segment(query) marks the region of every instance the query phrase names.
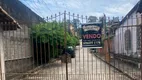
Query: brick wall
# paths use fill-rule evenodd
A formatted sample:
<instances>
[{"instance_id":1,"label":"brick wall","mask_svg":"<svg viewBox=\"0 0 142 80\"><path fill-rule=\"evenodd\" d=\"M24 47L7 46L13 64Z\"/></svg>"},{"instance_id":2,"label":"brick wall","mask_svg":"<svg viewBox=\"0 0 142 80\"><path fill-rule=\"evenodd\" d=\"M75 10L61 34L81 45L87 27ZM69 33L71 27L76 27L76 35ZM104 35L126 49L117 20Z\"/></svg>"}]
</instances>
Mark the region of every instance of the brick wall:
<instances>
[{"instance_id":1,"label":"brick wall","mask_svg":"<svg viewBox=\"0 0 142 80\"><path fill-rule=\"evenodd\" d=\"M106 61L109 62L110 60L110 54L112 51L113 53L113 48L112 43L113 45L113 40L111 39L106 39L105 41L104 39L104 44L103 48L99 49L98 48L98 52L102 55L105 56ZM110 52L109 51L110 49Z\"/></svg>"}]
</instances>

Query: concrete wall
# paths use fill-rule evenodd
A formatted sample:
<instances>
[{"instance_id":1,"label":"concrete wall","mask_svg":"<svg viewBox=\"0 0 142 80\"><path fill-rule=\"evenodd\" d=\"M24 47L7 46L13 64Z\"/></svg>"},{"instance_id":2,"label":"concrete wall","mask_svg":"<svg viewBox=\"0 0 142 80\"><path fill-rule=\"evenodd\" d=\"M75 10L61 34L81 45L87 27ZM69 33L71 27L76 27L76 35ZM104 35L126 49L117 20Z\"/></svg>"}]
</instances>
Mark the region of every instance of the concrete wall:
<instances>
[{"instance_id":1,"label":"concrete wall","mask_svg":"<svg viewBox=\"0 0 142 80\"><path fill-rule=\"evenodd\" d=\"M35 66L34 67L34 62L32 52L32 50L30 36L29 30L28 26L23 25L22 28L22 29L15 30L11 31L4 31L3 34L3 41L4 47L3 45L4 50L4 54L5 66L6 79L9 79L14 77L17 76L22 75L20 74L13 74L16 73L25 73L30 70L32 70Z\"/></svg>"},{"instance_id":2,"label":"concrete wall","mask_svg":"<svg viewBox=\"0 0 142 80\"><path fill-rule=\"evenodd\" d=\"M4 31L3 38L4 36L4 46L5 54L5 58L6 62L8 60L19 59L26 58L30 58L32 55L31 51L30 38L29 31L27 26L22 26L22 29L19 29L15 31L14 30L12 31Z\"/></svg>"},{"instance_id":3,"label":"concrete wall","mask_svg":"<svg viewBox=\"0 0 142 80\"><path fill-rule=\"evenodd\" d=\"M3 35L4 43L4 54L5 54L4 56L6 69L6 73L11 73L16 71L17 72L24 72L30 69L33 65L32 55L31 42L29 32L29 28L26 26L22 26L22 29L19 29L15 31L4 31Z\"/></svg>"},{"instance_id":4,"label":"concrete wall","mask_svg":"<svg viewBox=\"0 0 142 80\"><path fill-rule=\"evenodd\" d=\"M5 31L2 33L0 29L0 43L1 43L5 46L0 45L0 49L2 46L3 52L3 61L5 65L3 65L5 69L2 69L6 71L2 72L0 73L6 73L7 80L10 77L14 78L13 77L16 75L12 73L25 73L33 68L34 68L34 64L32 50L30 37L29 28L30 28L32 24L36 24L41 22L45 22L42 18L35 13L23 4L18 0L0 0L0 6L19 23L22 28L23 29L18 29L14 31ZM3 42L1 42L1 37L3 38ZM12 27L11 25L10 27ZM1 51L0 53L2 53Z\"/></svg>"}]
</instances>

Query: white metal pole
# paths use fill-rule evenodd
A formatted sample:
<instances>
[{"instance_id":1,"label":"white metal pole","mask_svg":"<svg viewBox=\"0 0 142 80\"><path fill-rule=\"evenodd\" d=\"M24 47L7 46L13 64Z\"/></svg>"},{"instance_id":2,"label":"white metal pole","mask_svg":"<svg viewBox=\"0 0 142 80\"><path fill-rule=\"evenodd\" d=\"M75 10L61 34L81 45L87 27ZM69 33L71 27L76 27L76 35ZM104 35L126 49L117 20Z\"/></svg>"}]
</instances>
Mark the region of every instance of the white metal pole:
<instances>
[{"instance_id":1,"label":"white metal pole","mask_svg":"<svg viewBox=\"0 0 142 80\"><path fill-rule=\"evenodd\" d=\"M3 44L3 36L2 35L3 31L1 27L0 28L0 63L1 75L1 79L4 80L5 80L5 65L4 54L4 50L3 47L4 49Z\"/></svg>"}]
</instances>

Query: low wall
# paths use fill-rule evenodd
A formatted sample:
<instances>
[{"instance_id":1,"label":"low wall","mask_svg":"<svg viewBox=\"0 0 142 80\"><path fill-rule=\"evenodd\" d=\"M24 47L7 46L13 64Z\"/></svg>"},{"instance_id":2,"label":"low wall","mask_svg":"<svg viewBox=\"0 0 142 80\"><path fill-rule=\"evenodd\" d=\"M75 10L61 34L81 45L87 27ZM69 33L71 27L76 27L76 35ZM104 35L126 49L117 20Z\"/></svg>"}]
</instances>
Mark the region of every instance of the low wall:
<instances>
[{"instance_id":1,"label":"low wall","mask_svg":"<svg viewBox=\"0 0 142 80\"><path fill-rule=\"evenodd\" d=\"M6 77L7 79L11 79L17 76L23 75L22 74L23 73L25 72L25 73L30 70L34 68L34 66L33 59L31 58L27 58L23 59L11 60L5 61ZM21 74L20 74L20 73L21 73Z\"/></svg>"}]
</instances>

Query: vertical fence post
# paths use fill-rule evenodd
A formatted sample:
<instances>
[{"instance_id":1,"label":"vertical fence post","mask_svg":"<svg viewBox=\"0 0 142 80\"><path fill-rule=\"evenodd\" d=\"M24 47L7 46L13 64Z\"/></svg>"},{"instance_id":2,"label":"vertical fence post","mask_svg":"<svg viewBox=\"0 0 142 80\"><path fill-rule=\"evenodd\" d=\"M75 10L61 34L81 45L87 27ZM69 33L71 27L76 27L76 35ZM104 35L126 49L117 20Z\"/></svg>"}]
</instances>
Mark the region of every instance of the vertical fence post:
<instances>
[{"instance_id":1,"label":"vertical fence post","mask_svg":"<svg viewBox=\"0 0 142 80\"><path fill-rule=\"evenodd\" d=\"M3 46L4 48L3 43L3 38L2 34L3 34L2 26L0 26L0 63L1 75L1 79L4 80L5 80L5 64L4 55L4 51Z\"/></svg>"},{"instance_id":2,"label":"vertical fence post","mask_svg":"<svg viewBox=\"0 0 142 80\"><path fill-rule=\"evenodd\" d=\"M110 69L111 71L110 65L111 65L110 60L110 37L109 32L106 32L107 41L106 39L107 43L107 47L106 45L107 49L106 53L107 55L107 63L109 63L110 64L109 67L109 80L111 80L111 73ZM108 19L109 19L109 18L108 17Z\"/></svg>"},{"instance_id":3,"label":"vertical fence post","mask_svg":"<svg viewBox=\"0 0 142 80\"><path fill-rule=\"evenodd\" d=\"M107 43L106 50L107 48L106 53L106 63L107 61L110 65L110 42L109 44L110 39L109 36L110 38L109 33L110 32L106 31L106 26L105 27L105 38L107 38L106 41ZM109 16L108 19L110 22ZM105 25L106 25L106 21L105 20Z\"/></svg>"},{"instance_id":4,"label":"vertical fence post","mask_svg":"<svg viewBox=\"0 0 142 80\"><path fill-rule=\"evenodd\" d=\"M88 19L87 21L88 17L86 15L85 20L86 18L86 23L88 23Z\"/></svg>"},{"instance_id":5,"label":"vertical fence post","mask_svg":"<svg viewBox=\"0 0 142 80\"><path fill-rule=\"evenodd\" d=\"M140 32L141 36L141 63L140 67L141 71L141 80L142 80L142 13L141 16L141 23L140 21L141 27L140 25L141 29L141 34Z\"/></svg>"},{"instance_id":6,"label":"vertical fence post","mask_svg":"<svg viewBox=\"0 0 142 80\"><path fill-rule=\"evenodd\" d=\"M70 12L68 12L68 16L69 20L67 27L68 25L68 29L69 33L72 33L72 30L70 30L70 24L71 26L70 19Z\"/></svg>"},{"instance_id":7,"label":"vertical fence post","mask_svg":"<svg viewBox=\"0 0 142 80\"><path fill-rule=\"evenodd\" d=\"M66 44L67 42L66 35L67 37L66 33L67 35L66 31L67 33L66 26L67 28L66 23L66 11L64 11L64 30L65 28L64 32L65 30L64 35L64 46L66 57L66 80L68 80L68 58L67 60L68 54L66 52L66 46L67 48Z\"/></svg>"}]
</instances>

